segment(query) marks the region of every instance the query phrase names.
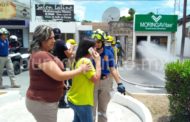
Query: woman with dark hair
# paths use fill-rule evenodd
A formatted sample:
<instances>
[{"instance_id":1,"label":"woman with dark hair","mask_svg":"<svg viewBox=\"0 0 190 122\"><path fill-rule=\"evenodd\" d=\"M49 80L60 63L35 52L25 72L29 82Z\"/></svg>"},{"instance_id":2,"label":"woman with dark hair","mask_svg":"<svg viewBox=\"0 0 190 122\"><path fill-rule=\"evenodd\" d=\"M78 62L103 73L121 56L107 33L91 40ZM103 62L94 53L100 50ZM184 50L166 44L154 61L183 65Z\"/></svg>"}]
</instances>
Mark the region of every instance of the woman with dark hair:
<instances>
[{"instance_id":1,"label":"woman with dark hair","mask_svg":"<svg viewBox=\"0 0 190 122\"><path fill-rule=\"evenodd\" d=\"M94 41L89 39L83 39L85 40L81 40L78 47L75 59L75 63L73 67L75 69L79 67L82 63L91 65L92 69L82 74L77 75L73 77L72 81L72 85L68 93L68 101L70 106L74 111L74 121L72 122L92 122L93 120L92 106L94 105L94 84L98 82L100 78L101 70L100 62L100 58L99 54L94 50L96 50ZM94 60L96 65L96 67L95 69L91 61L91 56ZM89 53L89 48L93 48L92 54Z\"/></svg>"},{"instance_id":2,"label":"woman with dark hair","mask_svg":"<svg viewBox=\"0 0 190 122\"><path fill-rule=\"evenodd\" d=\"M29 112L33 113L32 114L35 118L37 122L56 122L57 120L58 102L61 97L63 93L63 81L71 78L74 76L90 70L90 66L86 64L82 64L74 70L70 71L63 71L62 69L64 68L62 62L57 58L53 56L50 52L53 49L55 41L54 36L53 30L51 27L44 25L40 25L36 27L36 28L33 35L33 39L31 43L30 48L31 55L30 57L29 68L30 84L26 94L26 106Z\"/></svg>"}]
</instances>

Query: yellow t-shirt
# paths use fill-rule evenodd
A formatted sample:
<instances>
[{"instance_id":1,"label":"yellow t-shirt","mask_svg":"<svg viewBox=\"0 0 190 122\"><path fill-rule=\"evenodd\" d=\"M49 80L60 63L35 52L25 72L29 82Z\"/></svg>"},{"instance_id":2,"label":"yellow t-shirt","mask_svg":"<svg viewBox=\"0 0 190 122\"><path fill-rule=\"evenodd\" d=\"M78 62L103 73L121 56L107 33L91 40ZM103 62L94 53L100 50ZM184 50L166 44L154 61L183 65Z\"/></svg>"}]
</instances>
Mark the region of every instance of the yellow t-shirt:
<instances>
[{"instance_id":1,"label":"yellow t-shirt","mask_svg":"<svg viewBox=\"0 0 190 122\"><path fill-rule=\"evenodd\" d=\"M117 60L117 54L119 51L120 50L116 47L113 47L114 51L114 59Z\"/></svg>"},{"instance_id":2,"label":"yellow t-shirt","mask_svg":"<svg viewBox=\"0 0 190 122\"><path fill-rule=\"evenodd\" d=\"M89 71L84 73L79 74L73 77L72 81L72 85L68 93L68 101L75 105L89 105L93 106L94 104L94 85L93 81L89 80L93 77L91 76L94 76L96 72L94 67L90 59L86 58L81 58L80 60L76 62L76 64L75 68L78 68L82 63L89 64L92 66L92 70Z\"/></svg>"}]
</instances>

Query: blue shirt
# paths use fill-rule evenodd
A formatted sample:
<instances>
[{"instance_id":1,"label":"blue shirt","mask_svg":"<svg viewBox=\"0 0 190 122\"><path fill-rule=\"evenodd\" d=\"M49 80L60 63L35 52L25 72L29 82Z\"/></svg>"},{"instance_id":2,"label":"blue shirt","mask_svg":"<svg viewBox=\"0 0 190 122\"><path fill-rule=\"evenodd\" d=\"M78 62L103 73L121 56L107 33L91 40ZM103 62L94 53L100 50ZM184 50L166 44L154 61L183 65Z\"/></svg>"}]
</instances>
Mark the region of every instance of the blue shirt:
<instances>
[{"instance_id":1,"label":"blue shirt","mask_svg":"<svg viewBox=\"0 0 190 122\"><path fill-rule=\"evenodd\" d=\"M101 72L102 70L102 75L106 75L110 74L110 72L109 68L111 68L115 66L114 55L113 54L109 49L105 48L104 48L103 52L100 54L101 60L101 70L102 68Z\"/></svg>"},{"instance_id":2,"label":"blue shirt","mask_svg":"<svg viewBox=\"0 0 190 122\"><path fill-rule=\"evenodd\" d=\"M113 50L112 46L105 46L105 48L106 48L112 52L114 56L114 48Z\"/></svg>"},{"instance_id":3,"label":"blue shirt","mask_svg":"<svg viewBox=\"0 0 190 122\"><path fill-rule=\"evenodd\" d=\"M9 43L7 39L4 41L0 38L0 56L8 56L9 52Z\"/></svg>"}]
</instances>

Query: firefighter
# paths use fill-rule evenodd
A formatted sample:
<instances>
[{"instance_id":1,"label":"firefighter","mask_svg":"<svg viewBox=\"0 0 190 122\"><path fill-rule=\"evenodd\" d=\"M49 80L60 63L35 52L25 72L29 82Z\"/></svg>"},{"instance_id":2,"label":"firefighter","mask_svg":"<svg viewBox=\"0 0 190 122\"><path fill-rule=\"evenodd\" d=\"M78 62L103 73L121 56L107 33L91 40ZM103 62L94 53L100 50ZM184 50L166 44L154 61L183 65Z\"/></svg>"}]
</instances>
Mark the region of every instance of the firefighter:
<instances>
[{"instance_id":1,"label":"firefighter","mask_svg":"<svg viewBox=\"0 0 190 122\"><path fill-rule=\"evenodd\" d=\"M115 68L115 64L114 55L112 51L110 49L106 48L105 42L107 38L105 32L99 29L98 29L92 34L92 38L96 40L96 48L101 58L101 78L100 83L95 86L94 99L95 99L94 110L94 122L96 122L96 114L98 117L98 122L107 122L107 118L106 113L108 104L111 98L111 92L113 87L113 83L112 76L117 84L117 89L119 93L125 94L125 87L121 81L121 80Z\"/></svg>"}]
</instances>

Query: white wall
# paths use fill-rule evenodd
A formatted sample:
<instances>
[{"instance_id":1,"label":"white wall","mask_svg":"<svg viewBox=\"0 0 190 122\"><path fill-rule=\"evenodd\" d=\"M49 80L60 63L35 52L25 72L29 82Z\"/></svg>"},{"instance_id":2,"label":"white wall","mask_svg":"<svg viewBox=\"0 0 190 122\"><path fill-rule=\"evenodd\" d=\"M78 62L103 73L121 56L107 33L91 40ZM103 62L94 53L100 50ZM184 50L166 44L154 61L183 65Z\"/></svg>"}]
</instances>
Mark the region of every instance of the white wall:
<instances>
[{"instance_id":1,"label":"white wall","mask_svg":"<svg viewBox=\"0 0 190 122\"><path fill-rule=\"evenodd\" d=\"M23 46L24 48L28 48L29 46L29 29L28 28L24 28L23 31Z\"/></svg>"},{"instance_id":2,"label":"white wall","mask_svg":"<svg viewBox=\"0 0 190 122\"><path fill-rule=\"evenodd\" d=\"M176 38L176 55L180 55L181 46L182 34L182 25L180 25L179 27L178 25L177 31L175 36ZM185 41L184 52L184 56L186 57L190 57L190 38L187 38L186 36ZM188 22L187 24L186 22L186 27L190 26L190 22Z\"/></svg>"},{"instance_id":3,"label":"white wall","mask_svg":"<svg viewBox=\"0 0 190 122\"><path fill-rule=\"evenodd\" d=\"M35 29L38 25L47 25L53 28L60 28L62 33L75 33L77 29L76 26L75 22L44 22L32 21L34 22L30 22L30 31L28 32L33 33Z\"/></svg>"},{"instance_id":4,"label":"white wall","mask_svg":"<svg viewBox=\"0 0 190 122\"><path fill-rule=\"evenodd\" d=\"M92 25L77 25L77 30L82 31L88 30L92 30Z\"/></svg>"},{"instance_id":5,"label":"white wall","mask_svg":"<svg viewBox=\"0 0 190 122\"><path fill-rule=\"evenodd\" d=\"M30 22L30 29L29 31L30 35L30 39L32 39L32 34L37 26L40 25L47 25L53 28L60 28L62 33L71 33L75 34L75 39L78 43L79 39L79 31L85 31L92 30L92 26L90 25L81 25L81 23L79 22L44 22L32 21L34 22Z\"/></svg>"},{"instance_id":6,"label":"white wall","mask_svg":"<svg viewBox=\"0 0 190 122\"><path fill-rule=\"evenodd\" d=\"M33 33L35 29L38 25L47 25L53 28L60 28L62 33L74 33L78 30L84 30L82 31L88 30L92 30L92 26L90 25L81 25L81 23L75 22L43 22L34 21L30 22L30 33Z\"/></svg>"}]
</instances>

